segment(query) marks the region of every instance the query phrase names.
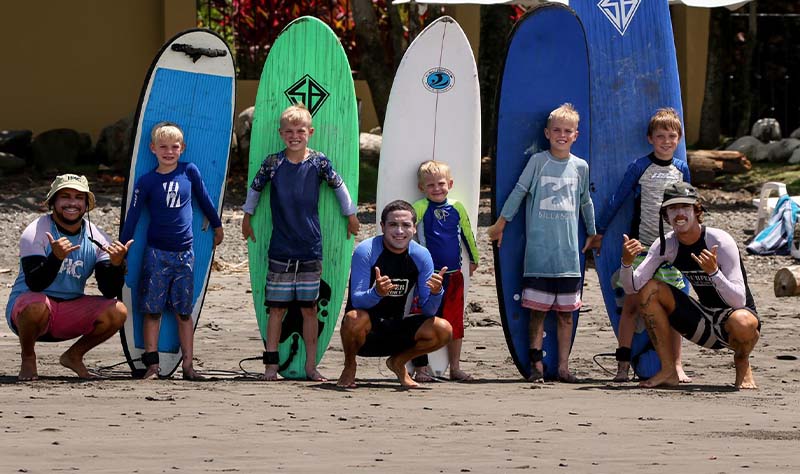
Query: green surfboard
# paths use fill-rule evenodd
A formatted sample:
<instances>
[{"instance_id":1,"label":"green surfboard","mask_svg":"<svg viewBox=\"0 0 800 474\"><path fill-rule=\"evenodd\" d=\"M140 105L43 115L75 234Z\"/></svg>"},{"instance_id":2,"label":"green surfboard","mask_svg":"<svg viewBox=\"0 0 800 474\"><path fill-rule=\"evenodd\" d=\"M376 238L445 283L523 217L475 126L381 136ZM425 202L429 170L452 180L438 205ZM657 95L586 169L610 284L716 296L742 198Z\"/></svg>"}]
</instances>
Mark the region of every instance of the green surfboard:
<instances>
[{"instance_id":1,"label":"green surfboard","mask_svg":"<svg viewBox=\"0 0 800 474\"><path fill-rule=\"evenodd\" d=\"M317 18L307 16L296 19L283 30L272 47L263 68L256 99L249 158L248 183L252 181L265 157L285 148L278 133L280 113L295 102L303 102L312 114L315 131L308 146L325 154L346 183L354 202L357 202L359 141L357 106L351 71L344 49L331 29ZM323 272L318 304L319 337L316 361L321 360L333 334L342 305L355 238L347 239L347 218L341 215L341 209L333 191L323 182L320 192L319 213L323 242ZM264 303L269 244L272 228L268 185L264 190L251 222L257 241L248 241L249 265L254 306L262 340L266 341L267 308ZM305 379L305 347L302 337L302 318L299 308L291 307L284 318L279 348L281 375L286 378Z\"/></svg>"}]
</instances>

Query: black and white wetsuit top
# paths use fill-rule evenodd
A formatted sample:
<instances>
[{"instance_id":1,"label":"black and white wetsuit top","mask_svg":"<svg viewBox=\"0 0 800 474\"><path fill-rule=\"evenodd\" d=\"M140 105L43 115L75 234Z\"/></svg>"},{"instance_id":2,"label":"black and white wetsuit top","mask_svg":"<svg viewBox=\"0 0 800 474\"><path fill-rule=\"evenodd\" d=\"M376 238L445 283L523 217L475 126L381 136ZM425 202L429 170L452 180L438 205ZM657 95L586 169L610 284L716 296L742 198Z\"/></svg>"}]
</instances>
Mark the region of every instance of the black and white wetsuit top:
<instances>
[{"instance_id":1,"label":"black and white wetsuit top","mask_svg":"<svg viewBox=\"0 0 800 474\"><path fill-rule=\"evenodd\" d=\"M702 226L700 238L693 244L687 245L680 243L673 231L666 235L664 255L660 255L660 243L657 239L650 248L643 262L634 271L632 267L621 266L620 279L626 293L636 293L651 279L661 264L667 262L675 266L689 281L696 293L700 304L708 308L747 308L756 314L755 303L748 285L745 271L736 242L728 233L720 229ZM717 262L718 270L709 276L692 257L692 254L699 255L703 249L711 249L717 245Z\"/></svg>"}]
</instances>

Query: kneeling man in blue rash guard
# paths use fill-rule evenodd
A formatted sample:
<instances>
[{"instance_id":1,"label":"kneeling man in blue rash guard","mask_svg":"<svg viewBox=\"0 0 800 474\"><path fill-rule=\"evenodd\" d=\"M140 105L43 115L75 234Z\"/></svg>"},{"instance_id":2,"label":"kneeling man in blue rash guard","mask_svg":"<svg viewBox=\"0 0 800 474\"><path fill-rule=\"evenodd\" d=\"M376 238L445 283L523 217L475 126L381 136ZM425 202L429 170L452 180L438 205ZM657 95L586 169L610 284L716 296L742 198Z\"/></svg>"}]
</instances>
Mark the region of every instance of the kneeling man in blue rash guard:
<instances>
[{"instance_id":1,"label":"kneeling man in blue rash guard","mask_svg":"<svg viewBox=\"0 0 800 474\"><path fill-rule=\"evenodd\" d=\"M356 356L373 357L388 356L387 365L397 376L403 387L414 388L419 386L408 374L405 365L411 359L434 351L446 345L451 340L452 328L447 321L434 315L441 302L443 274L448 270L445 266L439 273L434 273L433 262L427 249L412 240L415 233L416 216L412 205L402 200L396 200L386 205L381 214L381 227L383 234L364 241L358 245L353 256L348 300L340 331L345 355L345 366L336 385L347 388L355 388L357 364ZM413 306L422 312L404 318L407 299L412 292L416 301Z\"/></svg>"}]
</instances>

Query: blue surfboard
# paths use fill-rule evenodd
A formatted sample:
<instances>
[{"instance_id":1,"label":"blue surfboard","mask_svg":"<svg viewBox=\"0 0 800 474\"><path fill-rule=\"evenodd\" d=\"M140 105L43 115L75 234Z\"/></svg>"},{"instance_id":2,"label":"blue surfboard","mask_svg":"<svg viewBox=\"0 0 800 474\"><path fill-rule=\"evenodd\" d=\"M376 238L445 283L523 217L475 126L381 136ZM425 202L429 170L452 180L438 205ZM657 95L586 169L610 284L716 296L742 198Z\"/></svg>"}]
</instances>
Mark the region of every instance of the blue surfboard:
<instances>
[{"instance_id":1,"label":"blue surfboard","mask_svg":"<svg viewBox=\"0 0 800 474\"><path fill-rule=\"evenodd\" d=\"M646 135L649 119L659 107L673 107L682 115L679 77L669 9L667 0L571 0L570 5L577 13L585 27L590 57L592 131L591 144L594 161L590 169L594 190L593 198L597 216L602 213L610 198L621 182L627 166L634 160L651 152ZM601 253L595 262L607 311L613 327L617 333L621 312L622 291L613 287L614 274L620 266L622 234L630 232L633 215L633 201L624 204L611 223L603 239ZM634 370L641 378L649 378L661 368L644 327L639 327L634 335L632 349ZM682 139L675 156L686 157L685 143Z\"/></svg>"},{"instance_id":2,"label":"blue surfboard","mask_svg":"<svg viewBox=\"0 0 800 474\"><path fill-rule=\"evenodd\" d=\"M496 219L532 154L549 148L549 142L543 135L549 113L564 102L572 102L581 117L579 126L580 136L572 148L572 153L588 161L590 157L589 63L587 46L582 26L574 12L563 5L552 3L533 8L518 21L511 33L498 90L492 198L493 215ZM530 377L529 332L530 310L521 307L521 297L525 243L526 213L523 208L506 226L501 246L494 249L495 271L502 323L507 343L516 366L524 377ZM544 327L544 376L548 379L556 379L558 362L557 315L551 311L546 317ZM581 218L579 234L581 248L585 242L585 229ZM578 310L573 315L573 341L578 320ZM580 266L586 265L582 256Z\"/></svg>"},{"instance_id":3,"label":"blue surfboard","mask_svg":"<svg viewBox=\"0 0 800 474\"><path fill-rule=\"evenodd\" d=\"M156 56L145 79L134 123L130 169L123 197L123 211L120 226L121 232L135 184L139 177L155 169L158 165L156 157L150 150L150 133L154 125L162 121L174 122L182 129L187 146L179 161L194 163L199 169L212 201L221 212L232 132L235 95L235 70L231 52L223 39L208 30L194 29L179 34L167 42ZM121 333L123 349L134 376L142 376L146 368L139 359L144 351L142 328L143 315L138 308L140 276L150 217L146 209L142 212L134 237L134 243L127 256L128 268L122 297L128 309L128 317ZM206 291L213 258L213 231L197 205L193 202L194 298L193 322L196 327ZM181 359L176 317L171 313L163 313L161 321L158 346L161 376L168 377L176 370Z\"/></svg>"}]
</instances>

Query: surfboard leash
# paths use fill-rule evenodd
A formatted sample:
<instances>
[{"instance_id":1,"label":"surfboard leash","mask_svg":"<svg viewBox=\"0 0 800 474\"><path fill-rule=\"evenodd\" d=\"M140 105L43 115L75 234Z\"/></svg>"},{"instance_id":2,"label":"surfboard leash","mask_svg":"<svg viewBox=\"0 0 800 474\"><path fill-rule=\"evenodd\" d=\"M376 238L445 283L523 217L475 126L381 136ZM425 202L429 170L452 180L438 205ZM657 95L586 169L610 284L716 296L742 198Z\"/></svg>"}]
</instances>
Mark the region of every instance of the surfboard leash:
<instances>
[{"instance_id":1,"label":"surfboard leash","mask_svg":"<svg viewBox=\"0 0 800 474\"><path fill-rule=\"evenodd\" d=\"M604 357L612 357L616 358L616 353L597 353L592 358L595 364L600 367L603 371L612 376L617 374L608 369L599 362L597 358ZM635 371L633 371L633 374L629 381L634 381L639 380L639 378Z\"/></svg>"}]
</instances>

